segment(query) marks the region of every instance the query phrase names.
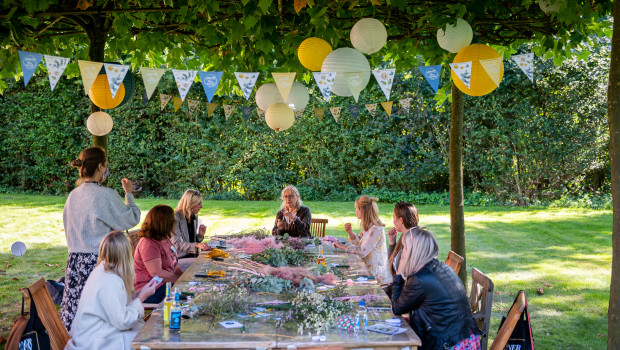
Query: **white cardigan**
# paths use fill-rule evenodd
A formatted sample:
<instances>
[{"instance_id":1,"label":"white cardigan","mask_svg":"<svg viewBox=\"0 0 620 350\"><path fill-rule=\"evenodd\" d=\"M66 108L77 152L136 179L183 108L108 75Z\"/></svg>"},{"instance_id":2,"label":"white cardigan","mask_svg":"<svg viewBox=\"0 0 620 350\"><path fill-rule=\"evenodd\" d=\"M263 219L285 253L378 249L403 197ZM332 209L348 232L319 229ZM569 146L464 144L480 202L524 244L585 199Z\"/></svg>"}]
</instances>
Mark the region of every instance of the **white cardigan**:
<instances>
[{"instance_id":1,"label":"white cardigan","mask_svg":"<svg viewBox=\"0 0 620 350\"><path fill-rule=\"evenodd\" d=\"M144 309L140 299L133 299L129 304L123 281L118 275L104 270L103 264L98 264L87 280L83 290L71 332L71 338L66 345L65 350L90 349L108 349L113 350L130 349L132 340L143 325Z\"/></svg>"}]
</instances>

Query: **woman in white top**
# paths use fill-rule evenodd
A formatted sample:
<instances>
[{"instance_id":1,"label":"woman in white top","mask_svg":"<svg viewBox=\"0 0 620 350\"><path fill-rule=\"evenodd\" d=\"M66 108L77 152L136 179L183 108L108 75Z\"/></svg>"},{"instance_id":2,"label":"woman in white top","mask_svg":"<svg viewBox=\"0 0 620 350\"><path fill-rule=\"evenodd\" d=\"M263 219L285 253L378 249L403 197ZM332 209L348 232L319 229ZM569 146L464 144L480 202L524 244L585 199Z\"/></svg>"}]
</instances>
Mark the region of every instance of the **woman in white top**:
<instances>
[{"instance_id":1,"label":"woman in white top","mask_svg":"<svg viewBox=\"0 0 620 350\"><path fill-rule=\"evenodd\" d=\"M97 265L88 278L84 287L71 331L71 338L65 346L65 350L90 349L107 349L114 350L131 348L131 343L137 332L143 325L144 310L142 302L154 293L157 281L153 280L143 287L137 295L132 295L134 273L131 252L131 246L125 234L119 231L113 231L104 237L99 247Z\"/></svg>"},{"instance_id":2,"label":"woman in white top","mask_svg":"<svg viewBox=\"0 0 620 350\"><path fill-rule=\"evenodd\" d=\"M334 243L334 247L344 249L349 253L354 253L359 255L365 263L369 271L377 280L379 284L386 285L392 282L392 278L387 265L387 253L384 226L379 217L377 202L378 198L370 197L365 195L358 198L355 202L356 215L361 221L362 230L358 236L352 231L350 222L345 224L345 230L348 234L350 246L346 246L338 242Z\"/></svg>"}]
</instances>

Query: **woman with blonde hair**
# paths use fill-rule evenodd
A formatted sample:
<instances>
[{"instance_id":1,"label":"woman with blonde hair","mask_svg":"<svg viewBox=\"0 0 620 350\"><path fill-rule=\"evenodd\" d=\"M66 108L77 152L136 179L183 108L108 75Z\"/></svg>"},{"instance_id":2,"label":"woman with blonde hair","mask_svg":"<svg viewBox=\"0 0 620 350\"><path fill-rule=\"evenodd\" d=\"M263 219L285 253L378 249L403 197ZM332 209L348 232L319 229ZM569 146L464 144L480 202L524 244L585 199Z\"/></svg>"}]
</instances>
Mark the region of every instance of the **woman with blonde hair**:
<instances>
[{"instance_id":1,"label":"woman with blonde hair","mask_svg":"<svg viewBox=\"0 0 620 350\"><path fill-rule=\"evenodd\" d=\"M402 253L392 288L392 307L395 315L410 313L409 323L414 331L418 334L422 342L420 349L480 349L480 331L472 315L466 292L463 285L453 269L437 260L438 250L437 242L429 231L418 228L413 228L402 235Z\"/></svg>"},{"instance_id":2,"label":"woman with blonde hair","mask_svg":"<svg viewBox=\"0 0 620 350\"><path fill-rule=\"evenodd\" d=\"M293 185L288 185L282 190L281 195L282 204L281 209L277 212L276 219L272 232L273 236L288 234L292 237L310 237L311 215L310 209L302 204L298 190Z\"/></svg>"},{"instance_id":3,"label":"woman with blonde hair","mask_svg":"<svg viewBox=\"0 0 620 350\"><path fill-rule=\"evenodd\" d=\"M334 242L334 247L347 250L345 252L358 254L364 261L369 271L377 280L379 284L386 285L392 282L392 278L387 266L387 253L384 226L380 219L377 202L379 199L365 195L358 198L355 202L355 210L357 218L361 220L362 231L358 235L353 232L350 223L345 223L345 230L348 234L349 241L350 245L348 247L339 242Z\"/></svg>"},{"instance_id":4,"label":"woman with blonde hair","mask_svg":"<svg viewBox=\"0 0 620 350\"><path fill-rule=\"evenodd\" d=\"M142 302L155 292L156 281L151 281L140 290L136 295L132 294L134 273L132 262L130 242L123 232L113 231L103 238L99 247L97 264L87 280L83 290L71 332L71 338L66 345L65 349L71 350L84 349L130 349L132 341L138 331L143 325L144 310Z\"/></svg>"},{"instance_id":5,"label":"woman with blonde hair","mask_svg":"<svg viewBox=\"0 0 620 350\"><path fill-rule=\"evenodd\" d=\"M174 232L171 241L177 252L179 260L178 264L182 271L186 270L196 258L198 253L198 249L205 250L211 249L207 244L202 243L206 230L206 226L201 223L197 215L202 208L202 199L199 190L187 189L181 198L175 210L175 215L176 223L174 227Z\"/></svg>"}]
</instances>

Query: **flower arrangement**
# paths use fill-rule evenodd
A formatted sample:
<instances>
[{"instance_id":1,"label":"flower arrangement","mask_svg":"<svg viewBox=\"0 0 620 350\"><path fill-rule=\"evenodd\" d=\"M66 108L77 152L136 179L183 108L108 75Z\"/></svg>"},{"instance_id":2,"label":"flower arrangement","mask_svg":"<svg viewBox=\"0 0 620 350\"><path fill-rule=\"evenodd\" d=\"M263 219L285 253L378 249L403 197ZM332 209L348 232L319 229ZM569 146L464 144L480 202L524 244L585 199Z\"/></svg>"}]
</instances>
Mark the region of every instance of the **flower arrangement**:
<instances>
[{"instance_id":1,"label":"flower arrangement","mask_svg":"<svg viewBox=\"0 0 620 350\"><path fill-rule=\"evenodd\" d=\"M200 288L199 292L186 311L185 315L192 318L204 315L218 318L248 311L250 304L250 299L248 289L241 286L232 284L220 287L216 286L210 286L206 288Z\"/></svg>"},{"instance_id":2,"label":"flower arrangement","mask_svg":"<svg viewBox=\"0 0 620 350\"><path fill-rule=\"evenodd\" d=\"M353 307L351 303L341 301L328 298L321 294L314 292L302 291L296 295L292 301L292 317L298 321L298 332L302 334L306 332L319 334L329 327L335 325L339 318L343 315L352 311Z\"/></svg>"}]
</instances>

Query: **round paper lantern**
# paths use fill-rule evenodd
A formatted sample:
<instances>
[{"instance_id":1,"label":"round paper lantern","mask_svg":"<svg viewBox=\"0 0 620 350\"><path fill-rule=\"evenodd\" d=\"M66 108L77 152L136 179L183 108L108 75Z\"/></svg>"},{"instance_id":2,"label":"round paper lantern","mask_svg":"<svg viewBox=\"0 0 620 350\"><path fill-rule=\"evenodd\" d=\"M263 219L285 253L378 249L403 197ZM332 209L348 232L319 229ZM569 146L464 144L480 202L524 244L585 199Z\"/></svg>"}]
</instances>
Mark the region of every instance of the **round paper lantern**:
<instances>
[{"instance_id":1,"label":"round paper lantern","mask_svg":"<svg viewBox=\"0 0 620 350\"><path fill-rule=\"evenodd\" d=\"M287 104L295 111L300 111L304 109L308 103L310 98L308 90L306 86L298 82L294 82L288 97ZM281 100L281 96L278 94L280 97Z\"/></svg>"},{"instance_id":2,"label":"round paper lantern","mask_svg":"<svg viewBox=\"0 0 620 350\"><path fill-rule=\"evenodd\" d=\"M280 131L285 130L291 127L294 123L295 119L294 112L290 107L283 103L274 103L269 106L266 111L265 115L265 119L268 126L276 131Z\"/></svg>"},{"instance_id":3,"label":"round paper lantern","mask_svg":"<svg viewBox=\"0 0 620 350\"><path fill-rule=\"evenodd\" d=\"M330 44L326 41L320 38L315 37L311 37L304 40L300 45L298 49L298 58L301 64L306 68L312 71L320 71L323 62L329 53L333 50Z\"/></svg>"},{"instance_id":4,"label":"round paper lantern","mask_svg":"<svg viewBox=\"0 0 620 350\"><path fill-rule=\"evenodd\" d=\"M20 256L24 255L27 249L25 244L23 242L19 241L15 242L11 245L11 251L14 256Z\"/></svg>"},{"instance_id":5,"label":"round paper lantern","mask_svg":"<svg viewBox=\"0 0 620 350\"><path fill-rule=\"evenodd\" d=\"M95 112L90 115L87 120L87 128L93 135L98 136L103 136L109 133L113 126L113 121L110 115L104 112L100 111L99 112Z\"/></svg>"},{"instance_id":6,"label":"round paper lantern","mask_svg":"<svg viewBox=\"0 0 620 350\"><path fill-rule=\"evenodd\" d=\"M473 36L473 32L471 27L465 20L458 18L455 26L448 24L445 31L441 28L437 31L437 39L440 47L450 52L455 53L466 47L471 43Z\"/></svg>"},{"instance_id":7,"label":"round paper lantern","mask_svg":"<svg viewBox=\"0 0 620 350\"><path fill-rule=\"evenodd\" d=\"M482 44L472 44L459 52L454 59L453 63L472 62L470 85L469 89L453 71L451 73L452 79L458 89L467 94L473 96L481 96L490 93L497 87L481 64L480 60L496 59L501 57L497 51L490 47ZM504 70L503 61L499 59L500 71L499 81L502 81Z\"/></svg>"},{"instance_id":8,"label":"round paper lantern","mask_svg":"<svg viewBox=\"0 0 620 350\"><path fill-rule=\"evenodd\" d=\"M276 84L272 83L267 83L260 86L256 93L255 99L258 106L261 110L266 111L271 104L279 102L283 102L283 101Z\"/></svg>"},{"instance_id":9,"label":"round paper lantern","mask_svg":"<svg viewBox=\"0 0 620 350\"><path fill-rule=\"evenodd\" d=\"M564 5L564 0L539 0L539 5L542 11L547 14L553 13L557 13L562 5Z\"/></svg>"},{"instance_id":10,"label":"round paper lantern","mask_svg":"<svg viewBox=\"0 0 620 350\"><path fill-rule=\"evenodd\" d=\"M387 38L387 32L383 23L376 19L372 18L363 18L356 23L351 30L350 37L351 42L354 48L364 53L369 54L377 52L386 44Z\"/></svg>"},{"instance_id":11,"label":"round paper lantern","mask_svg":"<svg viewBox=\"0 0 620 350\"><path fill-rule=\"evenodd\" d=\"M368 84L370 77L370 66L368 61L364 55L356 49L350 48L340 48L331 52L324 60L321 70L323 72L337 72L335 80L332 89L332 93L339 96L352 96L343 73L350 72L363 72L362 79L362 89Z\"/></svg>"},{"instance_id":12,"label":"round paper lantern","mask_svg":"<svg viewBox=\"0 0 620 350\"><path fill-rule=\"evenodd\" d=\"M109 109L114 108L120 105L123 100L125 96L125 89L124 84L121 84L114 98L112 96L106 74L100 74L96 78L89 91L89 97L94 104L103 109Z\"/></svg>"}]
</instances>

